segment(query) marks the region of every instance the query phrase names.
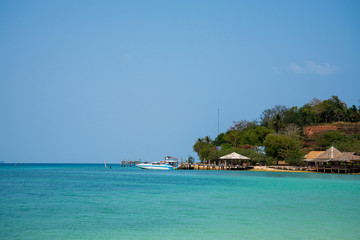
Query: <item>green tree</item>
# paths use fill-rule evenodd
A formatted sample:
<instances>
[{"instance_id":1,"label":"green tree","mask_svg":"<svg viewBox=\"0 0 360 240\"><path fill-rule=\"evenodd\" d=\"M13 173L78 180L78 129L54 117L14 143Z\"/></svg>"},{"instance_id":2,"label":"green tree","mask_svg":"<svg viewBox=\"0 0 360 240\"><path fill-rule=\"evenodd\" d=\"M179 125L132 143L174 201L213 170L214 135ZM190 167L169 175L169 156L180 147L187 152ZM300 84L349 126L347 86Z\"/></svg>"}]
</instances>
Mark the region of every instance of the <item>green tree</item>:
<instances>
[{"instance_id":1,"label":"green tree","mask_svg":"<svg viewBox=\"0 0 360 240\"><path fill-rule=\"evenodd\" d=\"M195 162L195 158L192 156L190 154L187 158L187 163L189 164L193 164Z\"/></svg>"},{"instance_id":2,"label":"green tree","mask_svg":"<svg viewBox=\"0 0 360 240\"><path fill-rule=\"evenodd\" d=\"M283 120L283 118L278 112L273 119L272 117L271 123L270 121L270 125L275 131L277 134L285 125L285 124Z\"/></svg>"},{"instance_id":3,"label":"green tree","mask_svg":"<svg viewBox=\"0 0 360 240\"><path fill-rule=\"evenodd\" d=\"M325 149L336 144L337 143L341 142L345 142L349 140L349 138L345 133L337 131L330 131L322 134L317 140L317 143L319 147L320 145L320 149Z\"/></svg>"},{"instance_id":4,"label":"green tree","mask_svg":"<svg viewBox=\"0 0 360 240\"><path fill-rule=\"evenodd\" d=\"M296 107L291 107L291 108L284 112L283 120L285 127L290 124L295 124L299 126L302 126L303 124L303 120L299 108L295 106Z\"/></svg>"},{"instance_id":5,"label":"green tree","mask_svg":"<svg viewBox=\"0 0 360 240\"><path fill-rule=\"evenodd\" d=\"M304 165L304 160L303 162L304 156L303 150L302 152L301 149L296 149L294 150L290 150L286 151L285 158L286 163L290 164L288 165L297 166Z\"/></svg>"},{"instance_id":6,"label":"green tree","mask_svg":"<svg viewBox=\"0 0 360 240\"><path fill-rule=\"evenodd\" d=\"M314 120L315 126L319 120L318 120L320 117L320 113L322 112L322 108L320 104L322 103L322 101L316 98L313 98L308 105L310 107L311 113L312 113L314 117Z\"/></svg>"},{"instance_id":7,"label":"green tree","mask_svg":"<svg viewBox=\"0 0 360 240\"><path fill-rule=\"evenodd\" d=\"M354 152L358 155L360 155L360 140L350 139L349 140L343 141L339 141L334 143L333 146L339 150L343 152Z\"/></svg>"},{"instance_id":8,"label":"green tree","mask_svg":"<svg viewBox=\"0 0 360 240\"><path fill-rule=\"evenodd\" d=\"M203 138L203 141L208 144L211 144L212 142L212 140L210 136L205 136L207 137Z\"/></svg>"},{"instance_id":9,"label":"green tree","mask_svg":"<svg viewBox=\"0 0 360 240\"><path fill-rule=\"evenodd\" d=\"M226 143L228 142L224 139L225 133L221 133L215 138L214 143L216 146L220 146L225 143Z\"/></svg>"},{"instance_id":10,"label":"green tree","mask_svg":"<svg viewBox=\"0 0 360 240\"><path fill-rule=\"evenodd\" d=\"M212 140L209 136L207 136L203 138L199 138L193 146L193 150L197 153L199 158L202 163L206 163L213 160L216 160L218 156L218 153L213 141Z\"/></svg>"},{"instance_id":11,"label":"green tree","mask_svg":"<svg viewBox=\"0 0 360 240\"><path fill-rule=\"evenodd\" d=\"M296 139L293 138L288 136L282 135L269 134L265 139L264 143L265 149L266 154L271 157L277 160L284 160L288 151L295 151L301 149L301 144L300 140Z\"/></svg>"},{"instance_id":12,"label":"green tree","mask_svg":"<svg viewBox=\"0 0 360 240\"><path fill-rule=\"evenodd\" d=\"M331 98L323 101L317 105L318 111L322 122L326 123L330 123L334 121L341 121L346 113L346 111L347 107L345 103L340 100L337 96L332 96Z\"/></svg>"},{"instance_id":13,"label":"green tree","mask_svg":"<svg viewBox=\"0 0 360 240\"><path fill-rule=\"evenodd\" d=\"M235 124L231 127L230 126L230 130L237 130L242 131L251 129L256 127L257 125L257 121L251 121L243 120L239 120L241 121L236 121L232 122Z\"/></svg>"},{"instance_id":14,"label":"green tree","mask_svg":"<svg viewBox=\"0 0 360 240\"><path fill-rule=\"evenodd\" d=\"M324 150L332 146L336 147L338 150L348 152L355 152L360 155L360 140L358 135L351 136L339 131L330 131L321 135L317 140L318 145L320 150Z\"/></svg>"},{"instance_id":15,"label":"green tree","mask_svg":"<svg viewBox=\"0 0 360 240\"><path fill-rule=\"evenodd\" d=\"M284 113L289 109L285 106L281 105L275 105L275 107L268 109L265 110L260 117L261 121L261 125L268 128L273 128L274 126L274 119L277 117L277 118L282 120L284 117ZM275 128L277 125L278 124L275 124ZM278 117L276 116L278 115Z\"/></svg>"},{"instance_id":16,"label":"green tree","mask_svg":"<svg viewBox=\"0 0 360 240\"><path fill-rule=\"evenodd\" d=\"M231 130L229 131L225 134L224 139L225 140L231 144L234 148L236 148L240 145L241 141L241 135L242 135L240 131L236 130Z\"/></svg>"},{"instance_id":17,"label":"green tree","mask_svg":"<svg viewBox=\"0 0 360 240\"><path fill-rule=\"evenodd\" d=\"M248 144L254 146L262 146L263 144L263 142L268 134L273 133L274 131L270 129L268 129L262 126L258 126L254 128L243 132L242 137L242 141L241 139L242 144Z\"/></svg>"}]
</instances>

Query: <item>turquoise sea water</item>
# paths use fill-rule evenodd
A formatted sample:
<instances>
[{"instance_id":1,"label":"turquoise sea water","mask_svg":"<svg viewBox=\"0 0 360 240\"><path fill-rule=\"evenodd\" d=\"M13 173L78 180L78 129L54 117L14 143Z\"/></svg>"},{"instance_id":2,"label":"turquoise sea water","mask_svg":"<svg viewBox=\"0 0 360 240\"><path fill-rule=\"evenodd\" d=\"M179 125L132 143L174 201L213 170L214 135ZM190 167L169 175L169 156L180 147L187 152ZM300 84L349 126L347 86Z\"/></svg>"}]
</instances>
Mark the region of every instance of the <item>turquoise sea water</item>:
<instances>
[{"instance_id":1,"label":"turquoise sea water","mask_svg":"<svg viewBox=\"0 0 360 240\"><path fill-rule=\"evenodd\" d=\"M215 239L360 239L360 175L315 174L311 173L283 173L228 171L167 171L145 170L134 168L122 168L118 165L112 165L112 169L104 169L104 165L88 164L22 164L18 166L2 164L0 168L0 239L204 239L208 240Z\"/></svg>"}]
</instances>

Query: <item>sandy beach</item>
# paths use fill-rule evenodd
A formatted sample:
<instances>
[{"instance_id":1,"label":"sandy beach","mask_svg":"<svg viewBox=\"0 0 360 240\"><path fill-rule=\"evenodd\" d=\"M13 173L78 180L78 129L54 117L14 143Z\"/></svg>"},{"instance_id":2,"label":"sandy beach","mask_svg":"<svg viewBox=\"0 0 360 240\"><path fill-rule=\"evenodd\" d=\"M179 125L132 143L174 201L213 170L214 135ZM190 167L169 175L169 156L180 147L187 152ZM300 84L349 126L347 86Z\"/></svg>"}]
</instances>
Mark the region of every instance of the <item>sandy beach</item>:
<instances>
[{"instance_id":1,"label":"sandy beach","mask_svg":"<svg viewBox=\"0 0 360 240\"><path fill-rule=\"evenodd\" d=\"M301 171L289 170L285 170L277 169L266 166L254 166L254 168L252 169L247 170L250 171L255 171L272 172L310 172L308 171Z\"/></svg>"}]
</instances>

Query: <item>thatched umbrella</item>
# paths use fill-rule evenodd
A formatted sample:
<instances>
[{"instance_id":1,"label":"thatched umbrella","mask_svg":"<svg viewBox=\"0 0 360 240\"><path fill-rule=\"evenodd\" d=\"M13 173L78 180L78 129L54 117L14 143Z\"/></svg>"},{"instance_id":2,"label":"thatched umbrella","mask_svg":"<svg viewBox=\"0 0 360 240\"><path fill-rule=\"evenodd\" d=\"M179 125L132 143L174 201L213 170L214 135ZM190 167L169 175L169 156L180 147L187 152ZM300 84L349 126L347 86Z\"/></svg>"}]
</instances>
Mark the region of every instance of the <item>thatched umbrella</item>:
<instances>
[{"instance_id":1,"label":"thatched umbrella","mask_svg":"<svg viewBox=\"0 0 360 240\"><path fill-rule=\"evenodd\" d=\"M234 160L250 160L250 158L246 157L235 152L232 153L221 157L220 158L220 159L225 160L225 166L226 164L227 166L227 162L226 160L230 160L232 162Z\"/></svg>"}]
</instances>

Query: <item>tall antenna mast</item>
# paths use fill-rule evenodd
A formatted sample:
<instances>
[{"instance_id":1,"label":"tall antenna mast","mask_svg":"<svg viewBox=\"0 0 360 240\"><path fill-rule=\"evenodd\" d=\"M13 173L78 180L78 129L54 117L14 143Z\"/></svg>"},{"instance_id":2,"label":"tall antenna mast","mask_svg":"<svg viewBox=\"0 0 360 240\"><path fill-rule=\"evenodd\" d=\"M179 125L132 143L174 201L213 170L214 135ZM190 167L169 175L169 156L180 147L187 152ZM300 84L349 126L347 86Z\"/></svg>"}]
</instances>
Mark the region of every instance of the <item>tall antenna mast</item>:
<instances>
[{"instance_id":1,"label":"tall antenna mast","mask_svg":"<svg viewBox=\"0 0 360 240\"><path fill-rule=\"evenodd\" d=\"M218 136L219 134L219 106L218 108Z\"/></svg>"}]
</instances>

